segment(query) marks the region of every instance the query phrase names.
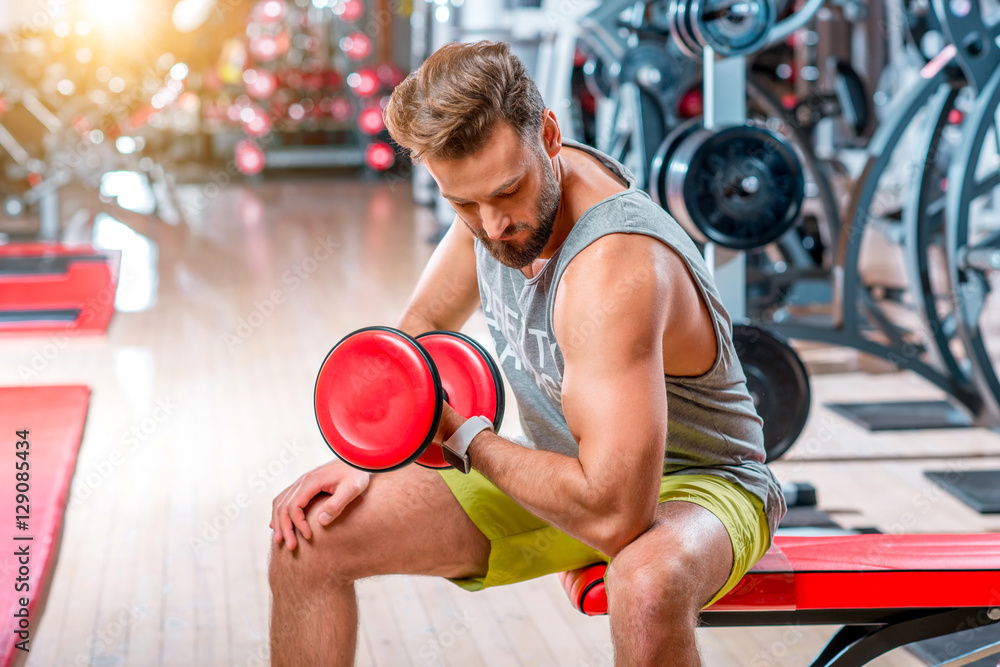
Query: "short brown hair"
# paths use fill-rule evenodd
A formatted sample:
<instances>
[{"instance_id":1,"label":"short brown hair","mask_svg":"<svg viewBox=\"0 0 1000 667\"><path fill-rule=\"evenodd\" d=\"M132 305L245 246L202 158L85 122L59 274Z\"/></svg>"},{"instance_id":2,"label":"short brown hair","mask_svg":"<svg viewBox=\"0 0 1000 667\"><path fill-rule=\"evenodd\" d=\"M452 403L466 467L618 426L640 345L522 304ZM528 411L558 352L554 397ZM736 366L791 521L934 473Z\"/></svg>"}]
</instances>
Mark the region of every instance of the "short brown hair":
<instances>
[{"instance_id":1,"label":"short brown hair","mask_svg":"<svg viewBox=\"0 0 1000 667\"><path fill-rule=\"evenodd\" d=\"M511 53L509 43L480 41L473 43L450 43L441 47L395 89L385 110L385 124L392 138L417 162L427 157L446 160L463 158L478 151L486 144L499 122L506 122L526 141L539 137L545 108L541 95L522 61Z\"/></svg>"}]
</instances>

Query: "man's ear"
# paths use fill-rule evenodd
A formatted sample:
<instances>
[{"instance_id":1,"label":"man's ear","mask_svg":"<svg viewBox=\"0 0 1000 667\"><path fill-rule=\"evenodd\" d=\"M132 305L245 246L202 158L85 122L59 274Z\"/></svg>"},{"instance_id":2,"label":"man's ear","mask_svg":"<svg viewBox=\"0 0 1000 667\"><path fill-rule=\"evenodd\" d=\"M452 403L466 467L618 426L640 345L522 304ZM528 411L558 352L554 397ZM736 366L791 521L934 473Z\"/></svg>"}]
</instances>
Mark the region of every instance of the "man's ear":
<instances>
[{"instance_id":1,"label":"man's ear","mask_svg":"<svg viewBox=\"0 0 1000 667\"><path fill-rule=\"evenodd\" d=\"M550 159L554 158L561 150L561 132L554 113L551 109L546 108L543 113L542 136L543 146L547 154Z\"/></svg>"}]
</instances>

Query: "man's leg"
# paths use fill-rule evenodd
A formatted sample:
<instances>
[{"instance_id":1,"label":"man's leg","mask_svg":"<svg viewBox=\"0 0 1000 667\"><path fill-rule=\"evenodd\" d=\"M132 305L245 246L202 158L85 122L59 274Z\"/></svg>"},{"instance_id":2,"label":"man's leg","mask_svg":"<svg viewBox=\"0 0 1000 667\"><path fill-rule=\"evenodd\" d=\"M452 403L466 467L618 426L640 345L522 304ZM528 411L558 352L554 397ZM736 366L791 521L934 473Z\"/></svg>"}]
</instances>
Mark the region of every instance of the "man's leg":
<instances>
[{"instance_id":1,"label":"man's leg","mask_svg":"<svg viewBox=\"0 0 1000 667\"><path fill-rule=\"evenodd\" d=\"M355 655L358 618L354 582L365 577L388 574L419 574L461 578L485 575L491 544L467 516L437 472L413 465L395 471L373 475L368 489L326 528L317 523L317 502L308 507L306 514L314 535L309 542L301 538L295 551L289 551L284 544L272 546L269 577L273 598L271 618L271 657L274 667L288 666L353 665Z\"/></svg>"},{"instance_id":2,"label":"man's leg","mask_svg":"<svg viewBox=\"0 0 1000 667\"><path fill-rule=\"evenodd\" d=\"M653 526L619 553L611 562L606 577L610 623L617 667L647 665L700 666L695 635L699 611L723 587L730 575L733 561L732 543L724 525L715 515L699 505L682 501L670 501L659 504Z\"/></svg>"}]
</instances>

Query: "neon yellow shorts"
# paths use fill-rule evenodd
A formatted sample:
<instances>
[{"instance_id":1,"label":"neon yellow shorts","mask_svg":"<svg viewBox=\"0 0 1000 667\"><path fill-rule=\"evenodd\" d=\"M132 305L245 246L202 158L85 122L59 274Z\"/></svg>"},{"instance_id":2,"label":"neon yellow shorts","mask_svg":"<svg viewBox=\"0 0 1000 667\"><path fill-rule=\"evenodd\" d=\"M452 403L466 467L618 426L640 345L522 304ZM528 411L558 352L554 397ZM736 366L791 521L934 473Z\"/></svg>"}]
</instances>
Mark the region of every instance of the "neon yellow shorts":
<instances>
[{"instance_id":1,"label":"neon yellow shorts","mask_svg":"<svg viewBox=\"0 0 1000 667\"><path fill-rule=\"evenodd\" d=\"M559 572L571 570L601 561L610 562L610 558L542 521L521 507L476 470L467 475L450 469L438 471L469 517L492 543L486 577L449 580L467 590L477 591L487 587L509 584ZM661 479L660 502L680 500L703 506L721 520L728 532L733 545L734 564L728 581L709 603L714 603L734 587L748 570L765 554L771 542L768 523L760 500L742 488L716 476L670 474Z\"/></svg>"}]
</instances>

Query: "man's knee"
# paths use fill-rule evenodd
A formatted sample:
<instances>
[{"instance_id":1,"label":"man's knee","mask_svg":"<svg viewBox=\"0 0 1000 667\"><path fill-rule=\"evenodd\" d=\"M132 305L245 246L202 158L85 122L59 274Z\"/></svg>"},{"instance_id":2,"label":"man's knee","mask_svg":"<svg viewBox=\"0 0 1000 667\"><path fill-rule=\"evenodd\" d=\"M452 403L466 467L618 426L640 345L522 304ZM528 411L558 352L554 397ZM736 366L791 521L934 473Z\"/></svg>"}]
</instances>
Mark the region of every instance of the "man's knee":
<instances>
[{"instance_id":1,"label":"man's knee","mask_svg":"<svg viewBox=\"0 0 1000 667\"><path fill-rule=\"evenodd\" d=\"M290 551L284 542L272 545L269 563L269 581L272 588L290 586L307 590L319 590L326 587L348 585L361 577L357 566L360 554L339 548L337 520L327 527L320 526L313 513L307 512L307 516L313 535L309 541L299 535L297 547Z\"/></svg>"},{"instance_id":2,"label":"man's knee","mask_svg":"<svg viewBox=\"0 0 1000 667\"><path fill-rule=\"evenodd\" d=\"M606 575L606 584L610 608L619 607L640 618L661 619L667 617L692 617L697 614L704 601L699 599L698 572L698 561L692 555L676 551L669 553L630 552L627 547L611 562Z\"/></svg>"}]
</instances>

